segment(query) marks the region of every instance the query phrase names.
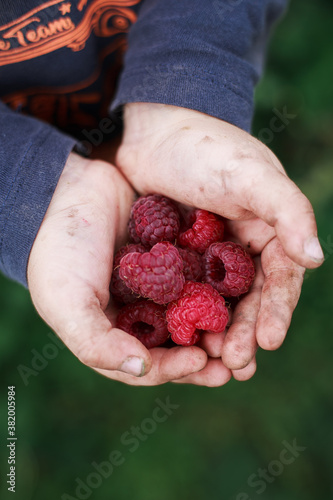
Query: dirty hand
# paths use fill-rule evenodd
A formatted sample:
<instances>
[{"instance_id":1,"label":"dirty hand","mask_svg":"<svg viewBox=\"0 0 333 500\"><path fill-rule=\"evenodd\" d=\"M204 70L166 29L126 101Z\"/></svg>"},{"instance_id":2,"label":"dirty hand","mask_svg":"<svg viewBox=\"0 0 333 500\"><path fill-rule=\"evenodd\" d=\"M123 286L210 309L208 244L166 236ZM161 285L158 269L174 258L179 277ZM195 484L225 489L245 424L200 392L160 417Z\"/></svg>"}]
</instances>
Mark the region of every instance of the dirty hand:
<instances>
[{"instance_id":1,"label":"dirty hand","mask_svg":"<svg viewBox=\"0 0 333 500\"><path fill-rule=\"evenodd\" d=\"M323 261L323 255L317 236L316 222L310 202L290 179L274 154L263 144L247 133L225 122L196 111L162 104L134 103L125 105L124 120L125 126L123 139L116 158L117 165L139 194L160 193L180 202L217 213L229 220L226 228L230 238L244 245L255 258L257 267L256 280L250 292L240 300L234 312L231 326L225 335L218 336L206 333L201 343L210 357L222 355L223 364L233 370L234 378L242 379L246 366L249 373L255 369L255 353L258 345L264 349L271 350L278 348L284 339L300 294L305 268L317 268Z\"/></svg>"}]
</instances>

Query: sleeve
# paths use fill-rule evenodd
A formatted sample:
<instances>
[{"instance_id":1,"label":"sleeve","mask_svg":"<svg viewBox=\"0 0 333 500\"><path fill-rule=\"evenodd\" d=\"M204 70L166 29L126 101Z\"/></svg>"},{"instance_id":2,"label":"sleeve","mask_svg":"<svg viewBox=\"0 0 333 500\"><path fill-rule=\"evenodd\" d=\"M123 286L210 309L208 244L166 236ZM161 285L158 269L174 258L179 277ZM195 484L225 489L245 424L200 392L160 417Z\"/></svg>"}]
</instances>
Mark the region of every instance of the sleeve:
<instances>
[{"instance_id":1,"label":"sleeve","mask_svg":"<svg viewBox=\"0 0 333 500\"><path fill-rule=\"evenodd\" d=\"M260 76L264 59L266 42L273 24L282 13L288 1L282 0L144 0L139 13L137 22L131 27L128 40L129 45L123 70L116 95L111 107L113 111L130 102L150 102L167 104L193 109L227 121L245 130L250 131L253 109L253 100L254 88Z\"/></svg>"},{"instance_id":2,"label":"sleeve","mask_svg":"<svg viewBox=\"0 0 333 500\"><path fill-rule=\"evenodd\" d=\"M30 251L68 156L76 144L76 140L60 132L56 129L36 119L15 112L9 109L4 103L0 102L0 270L9 277L27 286L26 270Z\"/></svg>"}]
</instances>

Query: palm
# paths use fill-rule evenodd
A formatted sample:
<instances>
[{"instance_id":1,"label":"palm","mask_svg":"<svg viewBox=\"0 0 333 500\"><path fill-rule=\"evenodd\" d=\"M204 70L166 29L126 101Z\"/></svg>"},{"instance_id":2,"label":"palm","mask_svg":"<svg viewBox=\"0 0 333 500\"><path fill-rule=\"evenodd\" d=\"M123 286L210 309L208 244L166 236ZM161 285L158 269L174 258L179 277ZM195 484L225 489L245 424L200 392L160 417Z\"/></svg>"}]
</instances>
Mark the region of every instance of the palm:
<instances>
[{"instance_id":1,"label":"palm","mask_svg":"<svg viewBox=\"0 0 333 500\"><path fill-rule=\"evenodd\" d=\"M92 320L91 311L100 309L104 312L109 301L109 284L111 274L114 248L123 243L126 233L126 225L134 195L133 191L112 166L99 162L89 162L73 157L71 166L62 176L38 234L30 255L28 270L29 289L38 312L56 332L60 332L63 340L79 358L94 357L93 350L80 337L79 328L89 328L88 322ZM107 324L106 318L100 314L101 328ZM98 364L100 360L92 360L92 364ZM118 202L118 195L122 202Z\"/></svg>"}]
</instances>

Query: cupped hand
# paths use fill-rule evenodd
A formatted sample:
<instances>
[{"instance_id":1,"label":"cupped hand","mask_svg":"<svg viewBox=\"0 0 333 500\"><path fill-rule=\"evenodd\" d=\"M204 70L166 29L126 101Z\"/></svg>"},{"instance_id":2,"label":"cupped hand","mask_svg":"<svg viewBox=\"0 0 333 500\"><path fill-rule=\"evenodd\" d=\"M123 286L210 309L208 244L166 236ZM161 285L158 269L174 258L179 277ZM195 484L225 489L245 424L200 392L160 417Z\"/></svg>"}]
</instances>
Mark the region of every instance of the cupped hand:
<instances>
[{"instance_id":1,"label":"cupped hand","mask_svg":"<svg viewBox=\"0 0 333 500\"><path fill-rule=\"evenodd\" d=\"M133 103L125 106L124 118L125 128L122 142L115 161L126 177L140 194L157 192L185 204L209 210L229 219L226 230L230 238L244 245L256 259L257 271L255 282L250 292L240 300L233 314L232 323L225 335L215 336L206 333L201 343L208 355L216 357L219 351L225 365L232 369L235 377L241 380L245 370L253 370L255 352L258 346L270 350L279 348L286 334L301 291L304 269L318 267L323 261L323 254L318 240L316 223L312 207L309 201L289 178L276 156L263 144L247 133L227 123L199 112L167 105L144 103Z\"/></svg>"},{"instance_id":2,"label":"cupped hand","mask_svg":"<svg viewBox=\"0 0 333 500\"><path fill-rule=\"evenodd\" d=\"M109 286L112 270L114 252L127 241L127 226L131 205L134 199L134 191L116 168L109 163L97 160L88 160L72 153L67 162L34 243L30 255L27 269L29 290L37 311L76 356L86 365L112 379L135 385L155 385L173 381L212 386L224 385L232 375L219 359L210 359L204 350L197 346L183 347L146 349L141 342L132 336L114 327L117 311L110 301Z\"/></svg>"}]
</instances>

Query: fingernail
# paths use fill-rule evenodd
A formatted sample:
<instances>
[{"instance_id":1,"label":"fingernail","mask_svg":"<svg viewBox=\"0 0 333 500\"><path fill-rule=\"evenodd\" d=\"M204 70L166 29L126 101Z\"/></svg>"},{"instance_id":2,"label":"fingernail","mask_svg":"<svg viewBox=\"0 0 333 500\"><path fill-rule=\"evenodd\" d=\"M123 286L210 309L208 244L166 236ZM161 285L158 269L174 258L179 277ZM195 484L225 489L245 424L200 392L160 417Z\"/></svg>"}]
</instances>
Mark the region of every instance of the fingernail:
<instances>
[{"instance_id":1,"label":"fingernail","mask_svg":"<svg viewBox=\"0 0 333 500\"><path fill-rule=\"evenodd\" d=\"M324 259L324 255L319 241L317 237L316 236L312 236L305 242L304 246L304 250L305 252L313 261L318 263L323 261Z\"/></svg>"},{"instance_id":2,"label":"fingernail","mask_svg":"<svg viewBox=\"0 0 333 500\"><path fill-rule=\"evenodd\" d=\"M145 371L145 365L144 360L138 357L132 356L134 357L128 357L122 364L120 368L120 371L139 377L143 376Z\"/></svg>"}]
</instances>

